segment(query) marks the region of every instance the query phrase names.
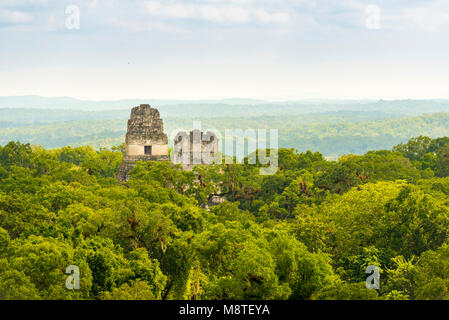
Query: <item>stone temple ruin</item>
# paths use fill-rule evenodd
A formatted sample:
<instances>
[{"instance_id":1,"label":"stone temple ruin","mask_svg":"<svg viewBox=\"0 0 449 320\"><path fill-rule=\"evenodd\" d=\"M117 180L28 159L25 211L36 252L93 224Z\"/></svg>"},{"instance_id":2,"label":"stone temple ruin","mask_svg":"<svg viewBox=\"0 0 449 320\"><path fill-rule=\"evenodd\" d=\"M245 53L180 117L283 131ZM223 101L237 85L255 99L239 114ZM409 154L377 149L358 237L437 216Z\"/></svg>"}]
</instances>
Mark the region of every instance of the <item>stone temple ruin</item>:
<instances>
[{"instance_id":1,"label":"stone temple ruin","mask_svg":"<svg viewBox=\"0 0 449 320\"><path fill-rule=\"evenodd\" d=\"M195 129L188 134L184 131L179 132L174 139L173 163L178 164L182 164L184 170L192 170L194 166L199 164L206 165L214 163L215 158L218 153L219 149L218 139L215 133L208 131L204 133L197 129Z\"/></svg>"},{"instance_id":2,"label":"stone temple ruin","mask_svg":"<svg viewBox=\"0 0 449 320\"><path fill-rule=\"evenodd\" d=\"M160 117L159 111L148 104L142 104L139 106L132 108L127 130L126 139L126 153L117 173L117 179L121 181L127 181L129 177L129 173L133 168L137 161L169 161L168 148L168 140L167 136L164 132L163 121ZM173 163L178 164L182 164L183 170L192 170L195 165L201 164L205 165L213 163L215 157L218 153L218 145L219 140L215 134L209 131L205 133L198 130L192 130L189 135L186 131L180 131L175 137L174 142Z\"/></svg>"},{"instance_id":3,"label":"stone temple ruin","mask_svg":"<svg viewBox=\"0 0 449 320\"><path fill-rule=\"evenodd\" d=\"M169 161L168 150L168 138L163 129L163 121L160 117L159 111L148 104L141 104L140 106L134 107L131 111L131 115L128 121L128 125L126 137L126 153L116 178L122 181L127 181L129 173L135 165L136 161L147 161L151 160L160 161Z\"/></svg>"}]
</instances>

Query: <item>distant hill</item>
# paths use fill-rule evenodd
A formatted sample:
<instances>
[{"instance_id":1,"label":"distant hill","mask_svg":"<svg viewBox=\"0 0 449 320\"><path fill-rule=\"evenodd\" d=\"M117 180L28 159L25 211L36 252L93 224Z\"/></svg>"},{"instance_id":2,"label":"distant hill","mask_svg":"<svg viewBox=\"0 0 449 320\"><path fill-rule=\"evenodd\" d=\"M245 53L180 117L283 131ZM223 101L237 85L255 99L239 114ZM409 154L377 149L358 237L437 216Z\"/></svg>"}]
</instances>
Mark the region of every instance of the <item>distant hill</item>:
<instances>
[{"instance_id":1,"label":"distant hill","mask_svg":"<svg viewBox=\"0 0 449 320\"><path fill-rule=\"evenodd\" d=\"M96 112L101 111L116 111L129 110L134 106L144 103L148 103L159 109L163 117L208 117L212 118L225 117L247 117L307 114L308 113L346 111L369 111L400 115L418 115L426 113L449 112L449 100L400 100L394 101L380 100L376 101L368 100L315 100L272 102L252 99L242 99L238 98L217 100L187 100L183 101L177 100L133 99L110 101L95 101L81 100L68 97L13 96L15 97L0 97L0 108L25 109L42 109L82 111Z\"/></svg>"},{"instance_id":2,"label":"distant hill","mask_svg":"<svg viewBox=\"0 0 449 320\"><path fill-rule=\"evenodd\" d=\"M148 98L136 99L110 100L112 101L105 100L101 101L84 100L68 97L45 97L33 95L29 95L25 96L8 96L0 97L0 108L26 108L47 109L70 110L99 111L121 109L130 109L134 106L145 103L149 103L156 106L187 105L218 104L240 105L242 104L249 105L266 103L268 102L262 100L234 98L232 99L210 100L161 100Z\"/></svg>"}]
</instances>

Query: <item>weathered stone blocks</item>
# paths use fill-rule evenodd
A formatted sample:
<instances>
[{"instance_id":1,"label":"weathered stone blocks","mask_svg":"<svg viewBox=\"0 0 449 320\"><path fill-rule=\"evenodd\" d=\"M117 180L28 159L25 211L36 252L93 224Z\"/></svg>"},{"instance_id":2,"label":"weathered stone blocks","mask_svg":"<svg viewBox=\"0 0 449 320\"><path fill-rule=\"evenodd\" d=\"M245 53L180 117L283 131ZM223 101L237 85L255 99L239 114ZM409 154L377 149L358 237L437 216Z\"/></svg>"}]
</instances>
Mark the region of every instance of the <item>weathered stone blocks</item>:
<instances>
[{"instance_id":1,"label":"weathered stone blocks","mask_svg":"<svg viewBox=\"0 0 449 320\"><path fill-rule=\"evenodd\" d=\"M164 132L163 121L160 117L159 111L148 104L142 104L139 106L132 108L127 130L126 139L126 153L116 178L122 181L126 181L130 172L137 161L169 161L168 150L168 137Z\"/></svg>"}]
</instances>

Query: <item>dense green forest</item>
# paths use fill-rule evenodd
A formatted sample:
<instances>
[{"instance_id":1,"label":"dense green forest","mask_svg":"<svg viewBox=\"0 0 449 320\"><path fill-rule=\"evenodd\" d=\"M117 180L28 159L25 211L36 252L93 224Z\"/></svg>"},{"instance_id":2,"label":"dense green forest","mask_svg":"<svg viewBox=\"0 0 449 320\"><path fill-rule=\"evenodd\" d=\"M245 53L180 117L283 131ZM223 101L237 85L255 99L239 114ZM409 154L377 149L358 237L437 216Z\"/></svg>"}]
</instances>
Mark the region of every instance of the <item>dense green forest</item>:
<instances>
[{"instance_id":1,"label":"dense green forest","mask_svg":"<svg viewBox=\"0 0 449 320\"><path fill-rule=\"evenodd\" d=\"M260 176L258 165L243 164L198 166L192 172L184 171L168 162L141 162L135 167L127 183L121 183L114 178L122 158L122 147L97 150L91 147L65 147L51 150L18 142L10 142L0 148L0 299L390 299L449 299L449 138L431 138L420 136L389 150L367 152L363 155L344 155L337 161L328 161L318 152L297 152L293 149L279 149L279 171L273 176ZM69 264L80 267L80 290L69 290L64 286L67 276L64 272ZM380 268L380 290L367 290L365 269L370 264ZM216 206L207 206L214 195L227 200ZM443 115L425 122L439 121ZM398 130L392 121L391 130Z\"/></svg>"}]
</instances>

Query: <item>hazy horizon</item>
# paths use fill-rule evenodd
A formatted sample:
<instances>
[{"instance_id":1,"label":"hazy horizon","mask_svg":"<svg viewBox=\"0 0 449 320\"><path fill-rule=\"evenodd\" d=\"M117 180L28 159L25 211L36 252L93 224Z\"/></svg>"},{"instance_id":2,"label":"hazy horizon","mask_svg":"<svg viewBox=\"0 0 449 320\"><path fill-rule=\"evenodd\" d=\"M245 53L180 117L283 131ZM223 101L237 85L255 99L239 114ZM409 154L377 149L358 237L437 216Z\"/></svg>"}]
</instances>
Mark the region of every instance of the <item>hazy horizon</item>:
<instances>
[{"instance_id":1,"label":"hazy horizon","mask_svg":"<svg viewBox=\"0 0 449 320\"><path fill-rule=\"evenodd\" d=\"M21 94L19 95L0 95L0 99L19 98L56 99L70 99L79 101L94 102L104 102L111 101L115 102L119 101L142 100L154 101L175 102L173 103L183 102L187 103L194 102L201 102L208 101L212 102L231 101L235 100L236 101L260 103L300 103L317 102L321 103L348 102L374 102L383 101L387 102L402 101L447 101L449 98L429 97L419 98L421 99L407 97L394 99L388 99L380 97L376 98L341 98L337 97L321 98L298 98L296 99L287 97L278 99L266 99L254 97L238 96L219 96L208 98L203 97L193 98L185 98L181 97L176 99L168 99L156 97L138 97L107 99L84 98L75 96L60 95L46 96L48 95L30 94Z\"/></svg>"}]
</instances>

